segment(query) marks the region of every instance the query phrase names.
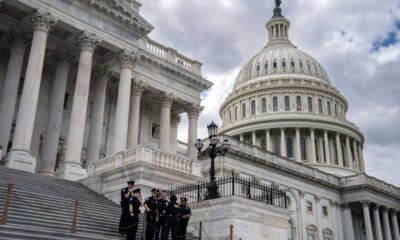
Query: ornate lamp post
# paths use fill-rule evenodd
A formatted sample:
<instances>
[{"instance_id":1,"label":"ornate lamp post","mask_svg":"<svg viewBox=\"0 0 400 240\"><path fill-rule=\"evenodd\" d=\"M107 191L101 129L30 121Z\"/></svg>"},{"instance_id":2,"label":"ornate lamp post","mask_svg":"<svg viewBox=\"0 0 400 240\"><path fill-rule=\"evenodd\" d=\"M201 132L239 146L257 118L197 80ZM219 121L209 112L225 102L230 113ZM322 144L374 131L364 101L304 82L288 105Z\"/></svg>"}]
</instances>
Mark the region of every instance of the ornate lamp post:
<instances>
[{"instance_id":1,"label":"ornate lamp post","mask_svg":"<svg viewBox=\"0 0 400 240\"><path fill-rule=\"evenodd\" d=\"M229 141L225 139L222 144L219 143L219 139L217 136L218 127L213 121L207 126L209 137L209 145L206 149L202 150L204 146L203 140L199 139L196 141L195 146L198 150L200 155L202 156L206 154L211 158L210 177L210 183L207 187L207 195L205 199L214 199L219 197L218 187L215 180L215 167L214 160L218 154L225 156L230 146Z\"/></svg>"}]
</instances>

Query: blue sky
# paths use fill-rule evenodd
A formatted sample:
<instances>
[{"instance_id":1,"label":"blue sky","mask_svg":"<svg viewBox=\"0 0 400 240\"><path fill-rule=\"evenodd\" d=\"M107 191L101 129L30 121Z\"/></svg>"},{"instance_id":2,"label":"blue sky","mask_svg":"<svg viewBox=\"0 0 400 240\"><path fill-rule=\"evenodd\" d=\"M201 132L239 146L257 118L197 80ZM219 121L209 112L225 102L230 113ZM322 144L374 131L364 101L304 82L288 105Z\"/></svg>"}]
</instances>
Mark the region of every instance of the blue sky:
<instances>
[{"instance_id":1,"label":"blue sky","mask_svg":"<svg viewBox=\"0 0 400 240\"><path fill-rule=\"evenodd\" d=\"M364 153L367 173L388 182L400 186L400 99L400 5L398 0L354 0L350 1L340 0L282 0L283 15L291 21L289 35L292 42L300 49L315 57L326 69L332 84L345 96L349 103L347 118L358 126L365 135ZM220 105L232 88L236 76L244 64L265 45L267 37L265 23L272 15L273 1L253 0L142 0L143 6L140 13L156 27L149 37L176 49L180 52L203 63L203 76L214 83L211 90L203 95L203 104L205 108L200 118L199 127L199 136L206 136L206 125L213 120L220 123L218 112ZM179 129L179 138L186 142L187 134L187 125L186 116L182 116L183 120Z\"/></svg>"}]
</instances>

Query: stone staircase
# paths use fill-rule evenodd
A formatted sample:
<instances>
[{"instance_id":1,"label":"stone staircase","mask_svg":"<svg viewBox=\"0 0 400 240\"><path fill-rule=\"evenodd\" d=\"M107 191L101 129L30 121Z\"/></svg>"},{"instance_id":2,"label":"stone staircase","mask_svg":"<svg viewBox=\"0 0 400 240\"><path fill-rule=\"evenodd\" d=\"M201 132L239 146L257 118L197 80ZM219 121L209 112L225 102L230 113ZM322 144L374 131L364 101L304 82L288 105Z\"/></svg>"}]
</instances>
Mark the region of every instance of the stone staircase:
<instances>
[{"instance_id":1,"label":"stone staircase","mask_svg":"<svg viewBox=\"0 0 400 240\"><path fill-rule=\"evenodd\" d=\"M2 217L7 189L7 184L11 181L14 185L12 191L8 215L8 221L6 225L0 225L0 240L6 239L9 240L13 239L46 240L72 239L87 240L117 240L126 238L118 234L118 227L120 212L120 207L112 201L90 189L78 182L74 182L12 169L0 166L0 217ZM75 200L79 200L79 205L77 213L77 233L71 234L71 226L73 217ZM143 231L143 219L141 218L137 236L141 236ZM187 240L193 240L197 238L188 235ZM141 237L135 239L141 239Z\"/></svg>"}]
</instances>

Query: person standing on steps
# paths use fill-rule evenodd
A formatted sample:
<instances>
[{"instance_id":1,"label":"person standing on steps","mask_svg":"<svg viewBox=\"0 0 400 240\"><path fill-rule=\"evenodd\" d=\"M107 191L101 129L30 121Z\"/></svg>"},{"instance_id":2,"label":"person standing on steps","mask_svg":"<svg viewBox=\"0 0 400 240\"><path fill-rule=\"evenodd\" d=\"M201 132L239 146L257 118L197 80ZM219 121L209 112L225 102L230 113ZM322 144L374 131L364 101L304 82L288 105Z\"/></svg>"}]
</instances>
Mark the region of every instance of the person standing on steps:
<instances>
[{"instance_id":1,"label":"person standing on steps","mask_svg":"<svg viewBox=\"0 0 400 240\"><path fill-rule=\"evenodd\" d=\"M177 238L179 240L186 240L186 233L189 220L192 214L191 215L191 210L187 205L188 199L185 197L181 197L180 200L180 212L181 216L179 220Z\"/></svg>"},{"instance_id":2,"label":"person standing on steps","mask_svg":"<svg viewBox=\"0 0 400 240\"><path fill-rule=\"evenodd\" d=\"M142 201L141 192L140 188L139 188L132 191L133 195L129 200L129 208L128 206L129 214L129 222L128 220L129 225L127 227L127 240L136 240L136 236L138 228L139 222L140 207L143 206Z\"/></svg>"},{"instance_id":3,"label":"person standing on steps","mask_svg":"<svg viewBox=\"0 0 400 240\"><path fill-rule=\"evenodd\" d=\"M177 202L177 196L173 194L170 198L170 202L167 207L166 210L166 220L165 225L162 231L162 236L161 240L168 240L169 234L171 231L171 239L173 240L177 240L178 220L180 218L180 214L181 210L179 205Z\"/></svg>"},{"instance_id":4,"label":"person standing on steps","mask_svg":"<svg viewBox=\"0 0 400 240\"><path fill-rule=\"evenodd\" d=\"M121 189L121 202L120 200L121 208L121 215L119 225L119 233L124 234L126 234L126 227L128 226L128 222L129 218L128 211L129 199L133 196L132 193L133 187L135 182L132 180L131 180L127 182L127 187Z\"/></svg>"},{"instance_id":5,"label":"person standing on steps","mask_svg":"<svg viewBox=\"0 0 400 240\"><path fill-rule=\"evenodd\" d=\"M146 218L146 240L153 240L155 235L157 222L157 204L159 192L159 190L155 188L151 190L151 196L145 201L144 206L147 213Z\"/></svg>"},{"instance_id":6,"label":"person standing on steps","mask_svg":"<svg viewBox=\"0 0 400 240\"><path fill-rule=\"evenodd\" d=\"M157 205L157 219L156 217L157 225L155 239L156 240L160 240L160 233L162 233L165 226L166 216L166 207L167 207L169 203L167 199L167 193L164 189L162 192L161 190L161 198L158 200Z\"/></svg>"}]
</instances>

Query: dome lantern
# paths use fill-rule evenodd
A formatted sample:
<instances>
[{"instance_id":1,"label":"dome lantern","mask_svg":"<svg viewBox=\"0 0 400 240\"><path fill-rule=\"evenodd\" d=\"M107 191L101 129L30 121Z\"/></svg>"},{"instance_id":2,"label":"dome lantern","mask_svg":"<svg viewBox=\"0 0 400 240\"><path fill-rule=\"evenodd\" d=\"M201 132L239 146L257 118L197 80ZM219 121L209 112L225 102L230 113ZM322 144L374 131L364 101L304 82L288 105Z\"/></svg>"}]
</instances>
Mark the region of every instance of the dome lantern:
<instances>
[{"instance_id":1,"label":"dome lantern","mask_svg":"<svg viewBox=\"0 0 400 240\"><path fill-rule=\"evenodd\" d=\"M290 26L290 21L285 18L282 14L282 11L280 7L281 2L280 0L276 0L275 3L276 5L273 11L273 15L271 19L266 23L266 27L268 32L268 41L267 45L268 45L276 43L281 43L283 42L290 43L288 34L288 30Z\"/></svg>"}]
</instances>

